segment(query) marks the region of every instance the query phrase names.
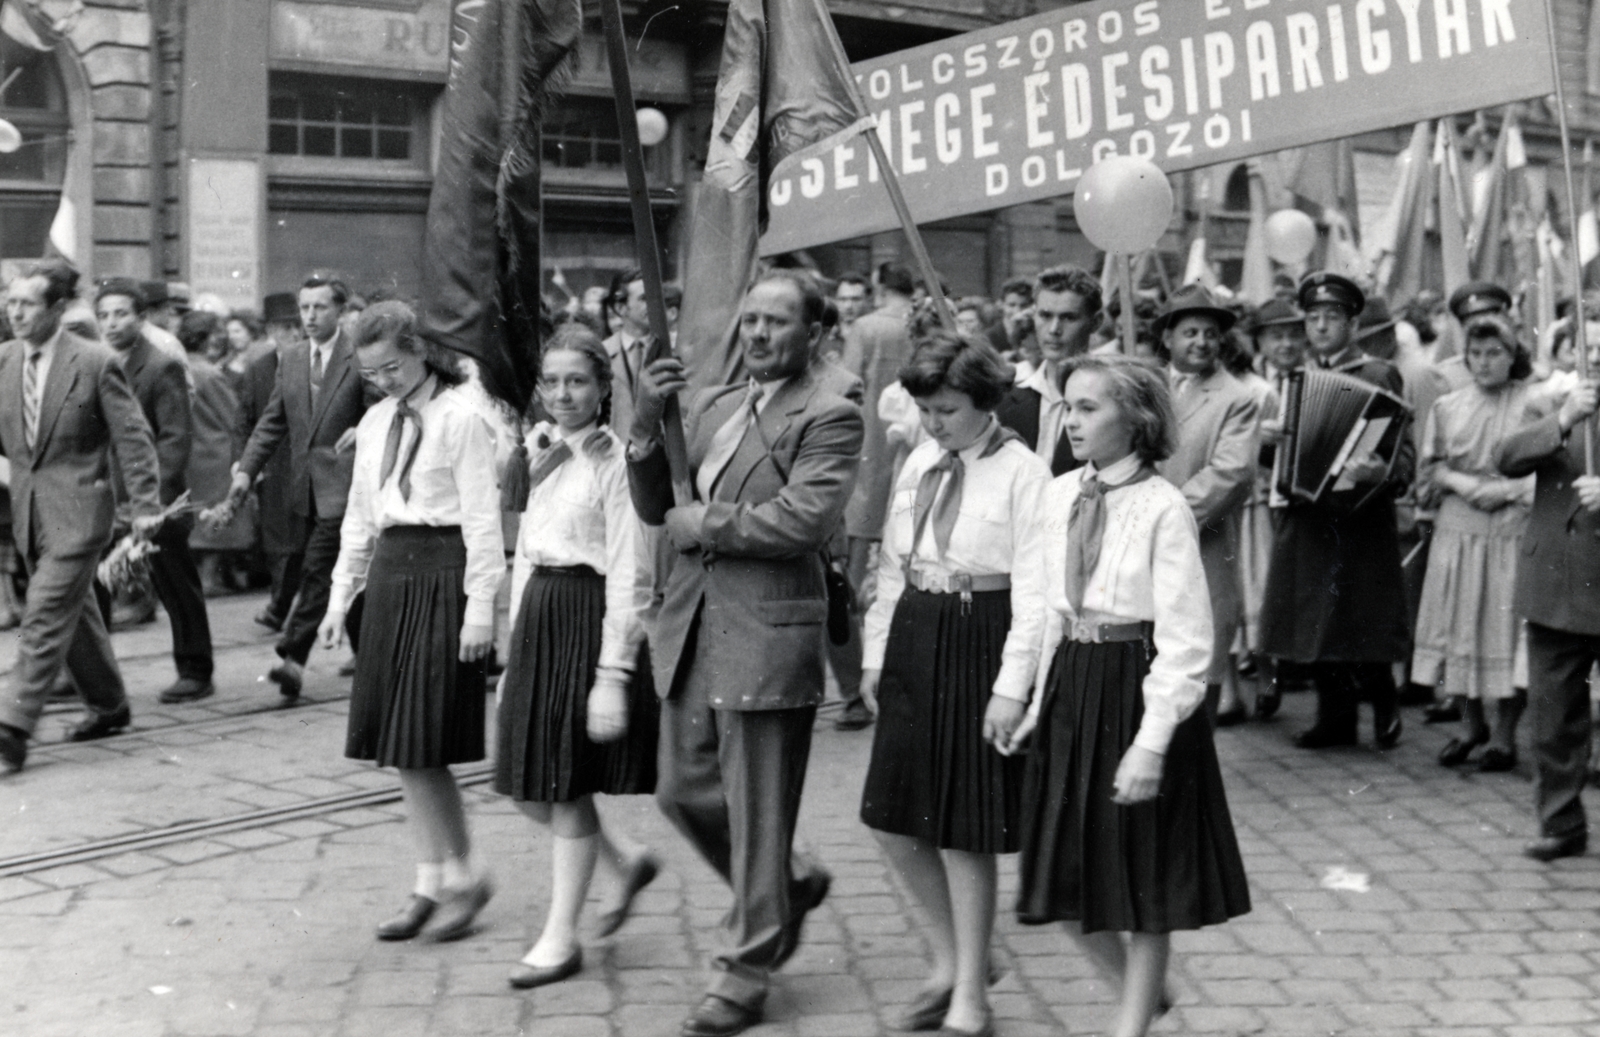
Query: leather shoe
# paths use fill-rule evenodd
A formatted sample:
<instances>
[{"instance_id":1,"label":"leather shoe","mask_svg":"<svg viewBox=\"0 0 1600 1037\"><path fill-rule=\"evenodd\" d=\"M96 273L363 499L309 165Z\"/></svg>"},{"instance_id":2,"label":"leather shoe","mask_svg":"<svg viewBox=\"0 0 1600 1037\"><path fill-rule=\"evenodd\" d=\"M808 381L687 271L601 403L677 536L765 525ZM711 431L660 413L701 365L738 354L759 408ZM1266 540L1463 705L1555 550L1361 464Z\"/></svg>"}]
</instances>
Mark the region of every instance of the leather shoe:
<instances>
[{"instance_id":1,"label":"leather shoe","mask_svg":"<svg viewBox=\"0 0 1600 1037\"><path fill-rule=\"evenodd\" d=\"M460 939L470 934L473 930L476 917L493 895L493 885L487 877L483 877L466 889L450 892L443 897L435 914L435 923L427 934L435 942L448 942Z\"/></svg>"},{"instance_id":2,"label":"leather shoe","mask_svg":"<svg viewBox=\"0 0 1600 1037\"><path fill-rule=\"evenodd\" d=\"M784 927L783 943L771 966L773 970L780 968L791 958L801 943L802 930L806 916L823 902L831 886L832 874L820 868L814 868L810 873L795 882L791 889L790 898L791 915Z\"/></svg>"},{"instance_id":3,"label":"leather shoe","mask_svg":"<svg viewBox=\"0 0 1600 1037\"><path fill-rule=\"evenodd\" d=\"M534 966L521 962L514 965L509 976L509 982L512 987L519 989L529 989L551 984L567 979L581 971L583 962L581 948L575 951L568 959L555 966Z\"/></svg>"},{"instance_id":4,"label":"leather shoe","mask_svg":"<svg viewBox=\"0 0 1600 1037\"><path fill-rule=\"evenodd\" d=\"M262 611L253 617L253 622L275 632L281 632L285 623L285 618L279 616L268 609Z\"/></svg>"},{"instance_id":5,"label":"leather shoe","mask_svg":"<svg viewBox=\"0 0 1600 1037\"><path fill-rule=\"evenodd\" d=\"M1424 708L1424 723L1430 725L1439 723L1458 722L1462 719L1462 713L1458 699L1452 697L1444 701L1434 703Z\"/></svg>"},{"instance_id":6,"label":"leather shoe","mask_svg":"<svg viewBox=\"0 0 1600 1037\"><path fill-rule=\"evenodd\" d=\"M409 940L418 935L431 917L438 905L436 901L423 895L414 893L403 908L393 917L380 924L376 929L378 939L388 941L398 941Z\"/></svg>"},{"instance_id":7,"label":"leather shoe","mask_svg":"<svg viewBox=\"0 0 1600 1037\"><path fill-rule=\"evenodd\" d=\"M27 754L27 734L8 725L0 724L0 773L8 774L20 772L24 766Z\"/></svg>"},{"instance_id":8,"label":"leather shoe","mask_svg":"<svg viewBox=\"0 0 1600 1037\"><path fill-rule=\"evenodd\" d=\"M1515 750L1508 750L1498 746L1491 746L1484 750L1480 757L1478 766L1479 772L1505 772L1514 769L1518 759Z\"/></svg>"},{"instance_id":9,"label":"leather shoe","mask_svg":"<svg viewBox=\"0 0 1600 1037\"><path fill-rule=\"evenodd\" d=\"M910 1004L895 1026L896 1030L913 1032L934 1031L942 1027L944 1017L949 1011L953 993L950 988L937 991L924 991Z\"/></svg>"},{"instance_id":10,"label":"leather shoe","mask_svg":"<svg viewBox=\"0 0 1600 1037\"><path fill-rule=\"evenodd\" d=\"M1567 836L1545 836L1528 843L1523 848L1524 855L1535 860L1546 862L1565 857L1584 855L1587 845L1587 832L1578 832Z\"/></svg>"},{"instance_id":11,"label":"leather shoe","mask_svg":"<svg viewBox=\"0 0 1600 1037\"><path fill-rule=\"evenodd\" d=\"M214 684L208 680L203 681L191 678L181 678L172 685L162 691L157 698L164 704L174 704L202 700L215 694Z\"/></svg>"},{"instance_id":12,"label":"leather shoe","mask_svg":"<svg viewBox=\"0 0 1600 1037\"><path fill-rule=\"evenodd\" d=\"M1254 718L1259 721L1269 720L1277 714L1281 705L1282 697L1282 687L1275 678L1270 681L1264 690L1258 691L1254 706Z\"/></svg>"},{"instance_id":13,"label":"leather shoe","mask_svg":"<svg viewBox=\"0 0 1600 1037\"><path fill-rule=\"evenodd\" d=\"M683 1037L731 1037L759 1023L762 1018L762 1008L741 1005L714 994L707 994L684 1021L680 1031Z\"/></svg>"},{"instance_id":14,"label":"leather shoe","mask_svg":"<svg viewBox=\"0 0 1600 1037\"><path fill-rule=\"evenodd\" d=\"M1220 728L1236 726L1245 722L1248 718L1248 713L1241 703L1228 711L1217 713L1214 723L1215 727Z\"/></svg>"},{"instance_id":15,"label":"leather shoe","mask_svg":"<svg viewBox=\"0 0 1600 1037\"><path fill-rule=\"evenodd\" d=\"M69 740L73 742L81 742L94 740L117 734L126 728L131 721L131 709L126 704L109 714L93 715L81 722L70 731Z\"/></svg>"},{"instance_id":16,"label":"leather shoe","mask_svg":"<svg viewBox=\"0 0 1600 1037\"><path fill-rule=\"evenodd\" d=\"M1374 720L1374 741L1377 748L1384 750L1391 749L1397 745L1402 734L1403 722L1399 709L1392 706L1387 709L1375 709Z\"/></svg>"},{"instance_id":17,"label":"leather shoe","mask_svg":"<svg viewBox=\"0 0 1600 1037\"><path fill-rule=\"evenodd\" d=\"M624 925L630 916L633 902L636 895L656 878L660 869L660 862L653 854L646 852L636 860L623 883L621 902L618 907L602 912L597 919L597 935L602 938L612 935Z\"/></svg>"},{"instance_id":18,"label":"leather shoe","mask_svg":"<svg viewBox=\"0 0 1600 1037\"><path fill-rule=\"evenodd\" d=\"M1479 735L1452 738L1441 750L1438 756L1438 762L1442 765L1447 767L1460 765L1465 762L1476 747L1488 741L1487 733Z\"/></svg>"},{"instance_id":19,"label":"leather shoe","mask_svg":"<svg viewBox=\"0 0 1600 1037\"><path fill-rule=\"evenodd\" d=\"M941 1026L938 1031L939 1037L993 1037L994 1031L992 1014L986 1016L981 1026L976 1030L965 1030L945 1025Z\"/></svg>"},{"instance_id":20,"label":"leather shoe","mask_svg":"<svg viewBox=\"0 0 1600 1037\"><path fill-rule=\"evenodd\" d=\"M1318 749L1330 747L1353 746L1357 744L1357 736L1355 730L1337 730L1319 725L1315 725L1296 736L1293 741L1296 746L1303 749Z\"/></svg>"},{"instance_id":21,"label":"leather shoe","mask_svg":"<svg viewBox=\"0 0 1600 1037\"><path fill-rule=\"evenodd\" d=\"M298 663L285 659L268 671L268 679L278 684L283 698L292 702L300 697L303 685L303 669Z\"/></svg>"},{"instance_id":22,"label":"leather shoe","mask_svg":"<svg viewBox=\"0 0 1600 1037\"><path fill-rule=\"evenodd\" d=\"M835 731L854 731L863 729L871 725L874 721L874 715L862 700L858 698L852 700L843 708L833 724Z\"/></svg>"}]
</instances>

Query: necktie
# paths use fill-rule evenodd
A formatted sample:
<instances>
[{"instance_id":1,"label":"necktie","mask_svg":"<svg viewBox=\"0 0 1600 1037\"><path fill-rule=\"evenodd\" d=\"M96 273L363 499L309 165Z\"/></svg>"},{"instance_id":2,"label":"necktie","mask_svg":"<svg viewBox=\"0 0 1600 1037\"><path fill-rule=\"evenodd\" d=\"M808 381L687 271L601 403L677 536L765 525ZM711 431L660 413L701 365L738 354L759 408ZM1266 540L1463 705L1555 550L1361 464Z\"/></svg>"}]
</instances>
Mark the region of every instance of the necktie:
<instances>
[{"instance_id":1,"label":"necktie","mask_svg":"<svg viewBox=\"0 0 1600 1037\"><path fill-rule=\"evenodd\" d=\"M529 478L530 490L539 486L563 464L574 455L569 443L563 439L551 446L547 438L541 436L543 450L531 464Z\"/></svg>"},{"instance_id":2,"label":"necktie","mask_svg":"<svg viewBox=\"0 0 1600 1037\"><path fill-rule=\"evenodd\" d=\"M1087 585L1098 563L1105 529L1105 514L1104 497L1107 492L1136 484L1152 477L1156 472L1146 464L1128 481L1109 487L1097 475L1084 480L1078 497L1074 501L1068 516L1066 574L1067 597L1075 613L1081 615Z\"/></svg>"},{"instance_id":3,"label":"necktie","mask_svg":"<svg viewBox=\"0 0 1600 1037\"><path fill-rule=\"evenodd\" d=\"M757 407L764 391L759 383L752 382L747 398L715 433L696 476L696 485L702 501L710 502L718 481L735 454L744 437L758 416Z\"/></svg>"},{"instance_id":4,"label":"necktie","mask_svg":"<svg viewBox=\"0 0 1600 1037\"><path fill-rule=\"evenodd\" d=\"M411 489L410 472L416 458L422 436L420 415L403 399L398 405L388 433L380 475L380 487L386 485L397 464L406 420L410 420L416 425L416 434L410 444L400 470L398 485L403 499L408 501Z\"/></svg>"},{"instance_id":5,"label":"necktie","mask_svg":"<svg viewBox=\"0 0 1600 1037\"><path fill-rule=\"evenodd\" d=\"M947 450L937 463L924 472L919 481L915 497L914 513L915 519L912 546L912 556L923 539L930 515L933 521L933 532L938 558L942 560L947 552L952 532L959 512L963 490L965 466L958 454ZM941 480L948 471L949 476L942 494L935 498Z\"/></svg>"},{"instance_id":6,"label":"necktie","mask_svg":"<svg viewBox=\"0 0 1600 1037\"><path fill-rule=\"evenodd\" d=\"M42 355L41 351L35 350L29 352L25 366L23 386L23 413L25 429L25 440L27 448L32 452L36 440L39 412L39 386L38 371Z\"/></svg>"},{"instance_id":7,"label":"necktie","mask_svg":"<svg viewBox=\"0 0 1600 1037\"><path fill-rule=\"evenodd\" d=\"M324 361L323 352L320 347L312 345L312 363L311 390L313 402L318 399L324 376Z\"/></svg>"}]
</instances>

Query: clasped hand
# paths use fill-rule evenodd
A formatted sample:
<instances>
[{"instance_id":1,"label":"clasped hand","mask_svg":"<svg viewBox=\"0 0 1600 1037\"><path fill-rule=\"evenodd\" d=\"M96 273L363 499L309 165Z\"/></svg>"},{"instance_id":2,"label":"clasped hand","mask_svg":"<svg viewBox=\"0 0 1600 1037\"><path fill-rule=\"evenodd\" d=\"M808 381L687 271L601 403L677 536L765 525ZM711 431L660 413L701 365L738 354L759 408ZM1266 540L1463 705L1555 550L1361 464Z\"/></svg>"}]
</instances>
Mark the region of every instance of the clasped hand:
<instances>
[{"instance_id":1,"label":"clasped hand","mask_svg":"<svg viewBox=\"0 0 1600 1037\"><path fill-rule=\"evenodd\" d=\"M686 388L688 384L683 364L676 357L664 356L652 362L641 373L635 390L634 413L630 434L633 441L642 443L659 434L666 399Z\"/></svg>"},{"instance_id":2,"label":"clasped hand","mask_svg":"<svg viewBox=\"0 0 1600 1037\"><path fill-rule=\"evenodd\" d=\"M588 697L587 710L587 733L590 740L597 743L616 741L626 733L628 722L628 708L625 681L612 676L603 675L597 677Z\"/></svg>"},{"instance_id":3,"label":"clasped hand","mask_svg":"<svg viewBox=\"0 0 1600 1037\"><path fill-rule=\"evenodd\" d=\"M1164 756L1137 745L1130 745L1122 757L1114 778L1112 802L1118 805L1130 806L1149 801L1158 796L1164 768Z\"/></svg>"}]
</instances>

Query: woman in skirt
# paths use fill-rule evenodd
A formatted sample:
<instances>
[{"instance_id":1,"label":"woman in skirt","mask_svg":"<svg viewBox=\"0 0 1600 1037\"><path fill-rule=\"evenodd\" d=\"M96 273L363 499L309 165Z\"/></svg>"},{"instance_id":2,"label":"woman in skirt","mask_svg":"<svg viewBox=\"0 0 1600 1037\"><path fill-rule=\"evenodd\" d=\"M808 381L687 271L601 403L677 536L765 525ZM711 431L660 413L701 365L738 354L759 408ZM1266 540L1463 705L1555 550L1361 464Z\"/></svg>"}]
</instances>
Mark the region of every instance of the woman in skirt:
<instances>
[{"instance_id":1,"label":"woman in skirt","mask_svg":"<svg viewBox=\"0 0 1600 1037\"><path fill-rule=\"evenodd\" d=\"M432 921L429 935L438 941L464 937L492 893L489 879L473 867L464 809L449 765L484 759L484 660L492 646L494 599L505 569L492 433L473 405L456 387L463 379L451 355L419 338L416 315L401 302L381 302L363 312L352 337L362 376L387 396L368 410L357 428L353 478L327 612L318 633L325 648L339 647L349 604L365 588L365 604L349 714L346 756L398 768L417 852L417 883L408 905L376 931L381 940L410 939Z\"/></svg>"},{"instance_id":2,"label":"woman in skirt","mask_svg":"<svg viewBox=\"0 0 1600 1037\"><path fill-rule=\"evenodd\" d=\"M642 612L650 601L652 566L629 495L624 445L607 427L612 369L600 338L584 326L569 323L543 347L538 390L551 421L534 427L528 438L531 487L514 557L512 635L497 717L496 791L513 799L524 814L552 830L552 895L543 932L509 977L513 987L530 988L564 980L583 966L576 926L599 856L617 875L617 895L599 917L599 935L614 933L626 920L634 895L656 877L659 863L649 851L600 823L593 794L648 794L654 791L659 708L643 652Z\"/></svg>"},{"instance_id":3,"label":"woman in skirt","mask_svg":"<svg viewBox=\"0 0 1600 1037\"><path fill-rule=\"evenodd\" d=\"M1437 495L1438 507L1416 629L1411 680L1435 687L1437 696L1461 696L1466 728L1440 751L1439 762L1449 767L1466 762L1474 749L1488 742L1477 764L1484 771L1508 771L1516 764L1516 730L1525 705L1528 678L1525 639L1511 600L1521 539L1533 499L1534 476L1511 480L1500 475L1494 457L1498 443L1521 424L1529 400L1531 364L1508 320L1496 313L1470 319L1464 358L1474 383L1436 399L1427 420L1420 461L1419 485ZM1492 731L1484 703L1495 703Z\"/></svg>"},{"instance_id":4,"label":"woman in skirt","mask_svg":"<svg viewBox=\"0 0 1600 1037\"><path fill-rule=\"evenodd\" d=\"M898 377L915 402L930 439L911 451L897 481L880 554L876 599L865 620L863 694L877 699L878 722L860 810L895 869L930 916L933 968L901 1028L965 1035L991 1033L988 953L996 899L996 855L1018 850L1022 761L999 753L1025 715L1042 623L1042 592L1020 560L1035 550L1039 497L1050 477L1048 465L992 415L1011 383L1009 369L990 345L937 330L920 342Z\"/></svg>"},{"instance_id":5,"label":"woman in skirt","mask_svg":"<svg viewBox=\"0 0 1600 1037\"><path fill-rule=\"evenodd\" d=\"M1209 600L1194 519L1179 490L1155 475L1154 464L1172 452L1177 423L1162 375L1129 358L1093 356L1068 361L1066 436L1085 467L1053 481L1042 496L1042 549L1023 566L1045 574L1044 659L1051 661L1029 717L1012 738L1015 749L1032 733L1023 793L1020 920L1031 925L1060 920L1082 949L1122 990L1115 1037L1140 1037L1166 1003L1163 996L1170 932L1223 922L1249 910L1249 895L1203 701L1212 640Z\"/></svg>"}]
</instances>

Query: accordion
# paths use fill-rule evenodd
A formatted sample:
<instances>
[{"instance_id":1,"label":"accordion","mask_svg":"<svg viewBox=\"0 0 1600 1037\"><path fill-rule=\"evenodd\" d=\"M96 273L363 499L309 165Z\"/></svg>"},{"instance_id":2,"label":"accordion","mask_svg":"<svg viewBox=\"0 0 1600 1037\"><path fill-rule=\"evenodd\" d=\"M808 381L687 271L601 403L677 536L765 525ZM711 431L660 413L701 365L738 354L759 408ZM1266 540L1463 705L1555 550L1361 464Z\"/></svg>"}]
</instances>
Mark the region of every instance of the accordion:
<instances>
[{"instance_id":1,"label":"accordion","mask_svg":"<svg viewBox=\"0 0 1600 1037\"><path fill-rule=\"evenodd\" d=\"M1392 471L1410 415L1410 408L1399 397L1357 377L1317 368L1295 370L1289 377L1283 408L1284 435L1273 460L1273 504L1309 502L1351 512L1361 507L1382 488L1382 482L1357 484L1344 473L1349 461L1369 456L1385 464L1385 477Z\"/></svg>"}]
</instances>

